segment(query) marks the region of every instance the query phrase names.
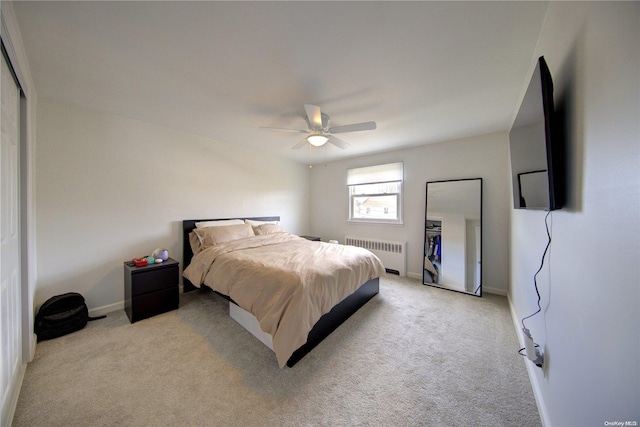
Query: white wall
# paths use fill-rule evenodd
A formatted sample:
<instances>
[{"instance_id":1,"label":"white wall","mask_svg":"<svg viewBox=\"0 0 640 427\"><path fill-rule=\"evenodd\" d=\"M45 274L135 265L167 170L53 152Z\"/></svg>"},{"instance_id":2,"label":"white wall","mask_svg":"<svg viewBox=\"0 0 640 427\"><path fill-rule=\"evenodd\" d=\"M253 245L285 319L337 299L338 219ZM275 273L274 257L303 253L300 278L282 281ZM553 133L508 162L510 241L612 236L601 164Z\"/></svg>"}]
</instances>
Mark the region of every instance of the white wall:
<instances>
[{"instance_id":1,"label":"white wall","mask_svg":"<svg viewBox=\"0 0 640 427\"><path fill-rule=\"evenodd\" d=\"M556 106L568 120L567 129L570 155L568 207L551 215L552 244L550 254L538 280L542 301L542 312L527 322L535 340L544 349L546 360L542 370L527 362L544 424L550 426L602 426L609 422L640 421L640 202L640 54L640 2L551 2L532 64L539 55L544 55L554 78ZM514 317L518 319L535 311L537 299L532 278L539 265L546 241L543 212L511 211L511 285L509 291Z\"/></svg>"},{"instance_id":2,"label":"white wall","mask_svg":"<svg viewBox=\"0 0 640 427\"><path fill-rule=\"evenodd\" d=\"M311 204L312 232L324 240L334 239L344 242L345 235L376 238L394 241L407 241L407 271L409 276L421 278L424 238L425 193L427 181L464 178L483 178L484 204L483 243L484 247L483 291L506 294L508 275L508 224L510 201L508 177L508 139L506 134L500 133L459 140L361 157L325 164L315 165L312 169L311 188L312 197ZM346 173L348 168L387 163L404 161L403 209L404 213L404 225L376 225L348 223L348 192L346 184Z\"/></svg>"},{"instance_id":3,"label":"white wall","mask_svg":"<svg viewBox=\"0 0 640 427\"><path fill-rule=\"evenodd\" d=\"M91 310L100 307L106 310L121 308L123 300L123 261L150 253L157 247L167 247L172 257L181 261L181 223L183 219L249 216L280 215L284 229L299 234L308 233L309 169L304 165L277 159L192 135L130 119L88 110L41 98L38 105L37 174L37 263L38 278L35 304L39 305L50 296L76 290L84 295Z\"/></svg>"}]
</instances>

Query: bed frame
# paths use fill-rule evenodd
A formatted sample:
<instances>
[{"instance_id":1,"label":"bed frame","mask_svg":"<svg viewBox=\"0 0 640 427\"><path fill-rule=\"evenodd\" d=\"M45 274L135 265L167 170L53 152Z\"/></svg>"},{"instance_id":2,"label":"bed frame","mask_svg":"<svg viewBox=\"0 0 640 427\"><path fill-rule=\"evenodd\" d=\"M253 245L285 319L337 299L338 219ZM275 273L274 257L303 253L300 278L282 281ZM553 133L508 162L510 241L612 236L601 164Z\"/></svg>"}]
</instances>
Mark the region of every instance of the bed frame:
<instances>
[{"instance_id":1,"label":"bed frame","mask_svg":"<svg viewBox=\"0 0 640 427\"><path fill-rule=\"evenodd\" d=\"M379 278L375 278L367 282L361 286L352 294L335 306L332 310L321 317L309 333L307 338L307 342L295 351L287 362L287 367L292 367L324 339L356 312L374 296L379 293ZM258 221L280 221L280 216L274 216L270 217L244 217L208 219L183 220L183 269L189 265L192 259L193 255L189 241L189 234L195 227L195 222L206 221L211 221L233 219L246 219ZM197 289L190 281L183 277L183 288L184 292L188 292ZM229 297L213 291L227 300L231 303L236 304Z\"/></svg>"}]
</instances>

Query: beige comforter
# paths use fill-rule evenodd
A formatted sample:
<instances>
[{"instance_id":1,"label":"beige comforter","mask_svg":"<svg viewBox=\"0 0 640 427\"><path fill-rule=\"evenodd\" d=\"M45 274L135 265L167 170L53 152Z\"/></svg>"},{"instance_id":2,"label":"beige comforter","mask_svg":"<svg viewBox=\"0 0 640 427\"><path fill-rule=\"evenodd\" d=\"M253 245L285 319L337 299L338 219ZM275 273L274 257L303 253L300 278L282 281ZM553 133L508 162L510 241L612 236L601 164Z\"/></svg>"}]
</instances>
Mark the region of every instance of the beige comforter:
<instances>
[{"instance_id":1,"label":"beige comforter","mask_svg":"<svg viewBox=\"0 0 640 427\"><path fill-rule=\"evenodd\" d=\"M274 349L280 367L284 366L294 351L306 342L308 334L319 318L369 280L384 275L384 267L377 257L366 249L321 242L312 242L286 232L277 233L246 238L220 244L206 249L195 256L182 274L196 286L205 285L231 298L242 308L250 312L257 318L262 330L272 336Z\"/></svg>"}]
</instances>

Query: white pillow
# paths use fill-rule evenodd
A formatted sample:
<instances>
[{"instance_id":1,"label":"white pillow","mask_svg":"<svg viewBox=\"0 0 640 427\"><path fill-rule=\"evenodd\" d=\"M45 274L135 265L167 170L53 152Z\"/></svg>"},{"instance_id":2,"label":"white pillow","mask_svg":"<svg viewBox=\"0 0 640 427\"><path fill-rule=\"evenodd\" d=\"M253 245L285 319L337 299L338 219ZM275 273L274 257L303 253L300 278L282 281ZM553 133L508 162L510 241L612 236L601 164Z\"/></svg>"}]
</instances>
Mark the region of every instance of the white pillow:
<instances>
[{"instance_id":1,"label":"white pillow","mask_svg":"<svg viewBox=\"0 0 640 427\"><path fill-rule=\"evenodd\" d=\"M214 227L218 226L222 226L235 225L244 224L244 221L240 219L233 219L229 220L209 221L196 222L195 224L196 228Z\"/></svg>"},{"instance_id":2,"label":"white pillow","mask_svg":"<svg viewBox=\"0 0 640 427\"><path fill-rule=\"evenodd\" d=\"M255 235L260 235L271 234L284 231L279 225L275 224L270 224L266 223L268 224L263 224L253 228Z\"/></svg>"},{"instance_id":3,"label":"white pillow","mask_svg":"<svg viewBox=\"0 0 640 427\"><path fill-rule=\"evenodd\" d=\"M255 236L255 234L252 227L247 224L237 224L221 227L203 227L205 228L194 229L192 233L196 235L200 244L201 245L194 250L194 254L198 253L199 251L218 244L244 238Z\"/></svg>"},{"instance_id":4,"label":"white pillow","mask_svg":"<svg viewBox=\"0 0 640 427\"><path fill-rule=\"evenodd\" d=\"M278 225L279 223L280 222L276 220L274 221L259 221L247 219L245 219L245 223L248 224L249 224L253 227L257 227L261 225L268 224L273 224Z\"/></svg>"}]
</instances>

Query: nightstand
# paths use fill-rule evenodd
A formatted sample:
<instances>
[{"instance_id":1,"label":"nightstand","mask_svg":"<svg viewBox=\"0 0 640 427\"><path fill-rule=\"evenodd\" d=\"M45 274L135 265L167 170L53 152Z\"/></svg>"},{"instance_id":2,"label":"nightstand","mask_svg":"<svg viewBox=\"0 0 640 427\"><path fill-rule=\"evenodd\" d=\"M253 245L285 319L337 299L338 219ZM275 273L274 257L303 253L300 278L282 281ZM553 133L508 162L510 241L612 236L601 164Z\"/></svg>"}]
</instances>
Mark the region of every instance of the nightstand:
<instances>
[{"instance_id":1,"label":"nightstand","mask_svg":"<svg viewBox=\"0 0 640 427\"><path fill-rule=\"evenodd\" d=\"M131 323L172 310L177 309L179 304L179 263L175 260L170 258L162 263L140 267L130 266L124 263L125 311Z\"/></svg>"},{"instance_id":2,"label":"nightstand","mask_svg":"<svg viewBox=\"0 0 640 427\"><path fill-rule=\"evenodd\" d=\"M321 238L319 237L313 236L303 235L299 237L301 237L311 241L321 241Z\"/></svg>"}]
</instances>

